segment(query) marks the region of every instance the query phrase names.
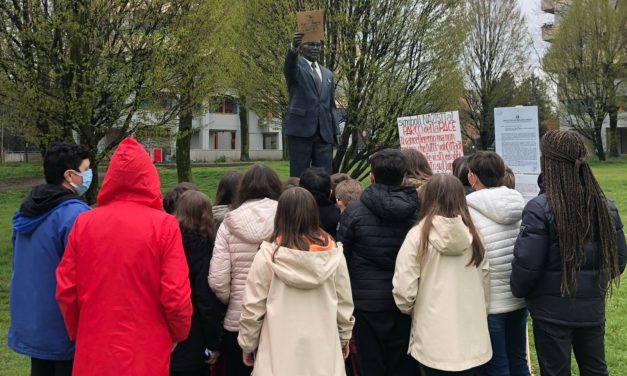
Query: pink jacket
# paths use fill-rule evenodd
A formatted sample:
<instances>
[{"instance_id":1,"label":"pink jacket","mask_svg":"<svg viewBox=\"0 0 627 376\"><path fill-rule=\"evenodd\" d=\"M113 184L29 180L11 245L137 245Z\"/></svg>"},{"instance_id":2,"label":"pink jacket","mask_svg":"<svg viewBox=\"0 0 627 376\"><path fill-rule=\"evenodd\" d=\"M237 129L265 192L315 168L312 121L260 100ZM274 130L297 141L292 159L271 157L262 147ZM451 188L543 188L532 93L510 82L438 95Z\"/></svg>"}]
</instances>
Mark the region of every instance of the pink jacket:
<instances>
[{"instance_id":1,"label":"pink jacket","mask_svg":"<svg viewBox=\"0 0 627 376\"><path fill-rule=\"evenodd\" d=\"M209 285L216 295L223 303L229 304L224 322L224 328L231 332L238 332L246 279L254 258L262 242L270 237L274 229L274 219L277 205L276 201L266 198L261 200L249 200L236 209L226 214L225 218L218 230L210 266L209 277Z\"/></svg>"}]
</instances>

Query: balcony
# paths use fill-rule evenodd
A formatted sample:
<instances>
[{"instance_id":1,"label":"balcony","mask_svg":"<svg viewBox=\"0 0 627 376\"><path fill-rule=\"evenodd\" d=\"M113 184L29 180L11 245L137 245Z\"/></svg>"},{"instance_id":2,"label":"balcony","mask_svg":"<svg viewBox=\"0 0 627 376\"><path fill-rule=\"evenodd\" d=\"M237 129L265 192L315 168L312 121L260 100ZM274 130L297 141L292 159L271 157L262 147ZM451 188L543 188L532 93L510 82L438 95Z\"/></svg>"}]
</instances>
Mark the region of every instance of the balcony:
<instances>
[{"instance_id":1,"label":"balcony","mask_svg":"<svg viewBox=\"0 0 627 376\"><path fill-rule=\"evenodd\" d=\"M569 0L541 0L541 10L544 12L552 14L558 13L564 8L569 5L571 1Z\"/></svg>"},{"instance_id":2,"label":"balcony","mask_svg":"<svg viewBox=\"0 0 627 376\"><path fill-rule=\"evenodd\" d=\"M546 42L550 42L554 39L556 28L554 24L552 23L545 23L542 27L542 39Z\"/></svg>"},{"instance_id":3,"label":"balcony","mask_svg":"<svg viewBox=\"0 0 627 376\"><path fill-rule=\"evenodd\" d=\"M555 12L555 1L553 0L541 0L541 10L544 12L554 14Z\"/></svg>"}]
</instances>

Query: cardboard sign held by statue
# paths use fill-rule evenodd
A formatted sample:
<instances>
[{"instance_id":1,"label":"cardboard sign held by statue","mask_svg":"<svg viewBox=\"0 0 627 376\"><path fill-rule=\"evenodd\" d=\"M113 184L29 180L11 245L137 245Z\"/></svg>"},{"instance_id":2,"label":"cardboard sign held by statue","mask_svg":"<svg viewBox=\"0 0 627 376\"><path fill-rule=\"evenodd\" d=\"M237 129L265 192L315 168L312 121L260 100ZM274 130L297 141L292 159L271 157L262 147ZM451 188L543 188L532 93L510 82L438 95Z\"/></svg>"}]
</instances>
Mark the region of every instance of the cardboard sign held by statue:
<instances>
[{"instance_id":1,"label":"cardboard sign held by statue","mask_svg":"<svg viewBox=\"0 0 627 376\"><path fill-rule=\"evenodd\" d=\"M320 41L324 39L324 10L315 10L313 11L297 12L297 18L298 32L304 33L302 41L303 43L311 41Z\"/></svg>"}]
</instances>

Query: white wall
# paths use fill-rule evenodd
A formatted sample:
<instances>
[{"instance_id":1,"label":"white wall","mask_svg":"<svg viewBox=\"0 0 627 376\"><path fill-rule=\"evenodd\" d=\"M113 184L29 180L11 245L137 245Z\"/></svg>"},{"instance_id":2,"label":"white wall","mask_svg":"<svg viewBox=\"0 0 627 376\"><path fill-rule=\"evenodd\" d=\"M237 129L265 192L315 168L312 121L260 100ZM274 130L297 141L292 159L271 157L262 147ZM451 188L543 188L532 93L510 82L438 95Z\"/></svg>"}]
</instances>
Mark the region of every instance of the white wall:
<instances>
[{"instance_id":1,"label":"white wall","mask_svg":"<svg viewBox=\"0 0 627 376\"><path fill-rule=\"evenodd\" d=\"M606 152L608 152L608 144L609 122L609 116L606 116L603 123L602 133L601 131L603 143ZM623 129L627 129L627 112L619 112L618 117L617 128ZM627 150L621 150L621 141L620 139L618 147L619 149L619 153L623 154L627 154ZM621 133L619 132L619 138Z\"/></svg>"},{"instance_id":2,"label":"white wall","mask_svg":"<svg viewBox=\"0 0 627 376\"><path fill-rule=\"evenodd\" d=\"M193 119L193 128L199 131L198 138L194 138L193 147L190 154L192 161L212 162L223 157L227 160L239 160L240 152L241 136L239 114L207 113ZM271 122L261 120L255 112L249 110L248 114L249 132L249 154L252 160L265 159L279 161L282 157L282 147L281 120L277 119ZM277 144L277 150L264 150L264 134L276 134ZM223 147L215 151L211 131L225 131L220 136ZM231 131L236 131L235 149L230 148ZM175 141L173 137L172 147L175 148Z\"/></svg>"},{"instance_id":3,"label":"white wall","mask_svg":"<svg viewBox=\"0 0 627 376\"><path fill-rule=\"evenodd\" d=\"M217 159L225 158L228 161L240 161L240 150L200 150L196 149L190 151L190 159L195 162L213 162ZM251 160L282 160L282 150L252 150L248 152Z\"/></svg>"},{"instance_id":4,"label":"white wall","mask_svg":"<svg viewBox=\"0 0 627 376\"><path fill-rule=\"evenodd\" d=\"M25 153L7 152L5 150L3 162L25 162L27 158ZM33 162L42 162L43 158L39 152L28 152L28 161L32 163Z\"/></svg>"}]
</instances>

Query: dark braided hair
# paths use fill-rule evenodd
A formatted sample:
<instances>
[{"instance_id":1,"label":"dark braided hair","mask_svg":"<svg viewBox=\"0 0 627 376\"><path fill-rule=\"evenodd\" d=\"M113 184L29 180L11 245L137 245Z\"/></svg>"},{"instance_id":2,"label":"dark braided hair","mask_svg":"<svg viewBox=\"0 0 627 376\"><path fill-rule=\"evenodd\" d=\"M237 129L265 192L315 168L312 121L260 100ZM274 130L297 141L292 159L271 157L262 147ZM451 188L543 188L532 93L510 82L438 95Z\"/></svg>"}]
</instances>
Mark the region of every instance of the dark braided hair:
<instances>
[{"instance_id":1,"label":"dark braided hair","mask_svg":"<svg viewBox=\"0 0 627 376\"><path fill-rule=\"evenodd\" d=\"M570 296L577 288L577 273L585 260L584 245L593 238L598 241L600 253L601 286L603 290L607 290L610 280L614 279L617 286L619 272L615 228L606 197L593 175L586 159L587 149L578 135L572 131L558 130L551 130L544 135L541 142L541 157L543 177L548 204L551 211L559 239L562 262L562 277L561 292L563 296Z\"/></svg>"}]
</instances>

